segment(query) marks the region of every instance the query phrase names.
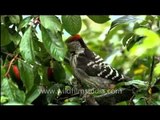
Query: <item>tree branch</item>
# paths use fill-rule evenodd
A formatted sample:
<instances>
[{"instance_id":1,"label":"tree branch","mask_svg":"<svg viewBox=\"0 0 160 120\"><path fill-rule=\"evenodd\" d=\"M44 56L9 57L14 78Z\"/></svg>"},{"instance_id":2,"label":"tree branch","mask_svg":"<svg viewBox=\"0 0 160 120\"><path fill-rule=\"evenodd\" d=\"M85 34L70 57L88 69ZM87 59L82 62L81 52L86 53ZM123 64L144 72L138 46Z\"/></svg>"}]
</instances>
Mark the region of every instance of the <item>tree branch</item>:
<instances>
[{"instance_id":1,"label":"tree branch","mask_svg":"<svg viewBox=\"0 0 160 120\"><path fill-rule=\"evenodd\" d=\"M148 85L148 91L151 87L151 85L153 73L154 68L155 56L153 56L152 59L152 61L150 69L149 81L147 82L149 82Z\"/></svg>"},{"instance_id":2,"label":"tree branch","mask_svg":"<svg viewBox=\"0 0 160 120\"><path fill-rule=\"evenodd\" d=\"M113 93L115 94L108 94L108 93L95 97L95 100L101 105L115 105L115 104L123 101L130 100L134 94L134 91L132 89L124 88L125 89L122 89L118 92Z\"/></svg>"},{"instance_id":3,"label":"tree branch","mask_svg":"<svg viewBox=\"0 0 160 120\"><path fill-rule=\"evenodd\" d=\"M148 83L148 87L147 91L148 95L148 100L147 98L146 102L148 105L151 99L152 89L151 87L153 86L151 86L153 74L154 66L155 60L155 56L152 56L152 62L150 67L150 71Z\"/></svg>"},{"instance_id":4,"label":"tree branch","mask_svg":"<svg viewBox=\"0 0 160 120\"><path fill-rule=\"evenodd\" d=\"M9 66L5 75L6 78L9 73L11 66L15 60L17 58L18 54L16 54L13 59L9 62Z\"/></svg>"}]
</instances>

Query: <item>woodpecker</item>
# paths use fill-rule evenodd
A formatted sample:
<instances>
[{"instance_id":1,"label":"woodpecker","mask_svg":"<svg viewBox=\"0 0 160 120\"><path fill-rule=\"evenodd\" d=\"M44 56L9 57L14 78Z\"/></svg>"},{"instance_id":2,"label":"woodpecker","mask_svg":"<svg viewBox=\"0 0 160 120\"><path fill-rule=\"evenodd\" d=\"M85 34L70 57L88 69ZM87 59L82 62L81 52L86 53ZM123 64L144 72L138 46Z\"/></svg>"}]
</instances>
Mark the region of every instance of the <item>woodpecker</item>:
<instances>
[{"instance_id":1,"label":"woodpecker","mask_svg":"<svg viewBox=\"0 0 160 120\"><path fill-rule=\"evenodd\" d=\"M115 85L125 79L125 77L114 68L109 65L110 64L104 63L104 60L98 55L97 55L89 49L83 40L81 36L77 34L77 35L72 36L67 39L66 42L68 48L69 58L70 64L73 70L74 75L81 83L87 87L91 88L100 88L98 89L105 88L112 88L113 85Z\"/></svg>"}]
</instances>

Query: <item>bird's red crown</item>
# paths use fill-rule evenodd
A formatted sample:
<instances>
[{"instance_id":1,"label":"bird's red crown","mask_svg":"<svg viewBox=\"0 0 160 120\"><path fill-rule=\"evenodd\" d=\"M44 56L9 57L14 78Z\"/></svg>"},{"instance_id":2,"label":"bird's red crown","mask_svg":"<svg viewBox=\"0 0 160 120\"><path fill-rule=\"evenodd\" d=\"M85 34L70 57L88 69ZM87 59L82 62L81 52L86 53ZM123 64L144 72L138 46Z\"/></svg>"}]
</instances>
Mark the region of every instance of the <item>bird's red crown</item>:
<instances>
[{"instance_id":1,"label":"bird's red crown","mask_svg":"<svg viewBox=\"0 0 160 120\"><path fill-rule=\"evenodd\" d=\"M85 48L87 48L87 47L82 38L80 35L76 34L77 35L74 35L68 38L66 42L66 43L70 43L71 42L76 41L80 42L81 46Z\"/></svg>"},{"instance_id":2,"label":"bird's red crown","mask_svg":"<svg viewBox=\"0 0 160 120\"><path fill-rule=\"evenodd\" d=\"M70 42L75 41L82 40L82 38L79 34L75 34L77 35L74 35L68 38L67 41Z\"/></svg>"}]
</instances>

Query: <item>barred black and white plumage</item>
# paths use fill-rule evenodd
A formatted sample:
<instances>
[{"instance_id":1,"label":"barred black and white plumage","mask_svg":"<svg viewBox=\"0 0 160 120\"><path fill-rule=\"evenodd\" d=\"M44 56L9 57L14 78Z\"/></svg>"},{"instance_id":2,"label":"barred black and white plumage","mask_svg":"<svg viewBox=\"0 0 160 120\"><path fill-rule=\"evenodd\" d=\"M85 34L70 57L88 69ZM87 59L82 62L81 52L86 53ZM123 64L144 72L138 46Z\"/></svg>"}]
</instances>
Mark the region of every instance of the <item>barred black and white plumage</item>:
<instances>
[{"instance_id":1,"label":"barred black and white plumage","mask_svg":"<svg viewBox=\"0 0 160 120\"><path fill-rule=\"evenodd\" d=\"M69 50L70 56L70 63L72 67L74 72L74 76L78 79L83 83L84 83L88 86L90 86L96 88L110 88L108 87L112 84L115 84L123 80L124 78L124 76L118 72L115 68L113 68L109 65L105 63L101 57L90 50L88 48L85 44L82 39L79 35L77 35L70 37L67 41L67 45Z\"/></svg>"}]
</instances>

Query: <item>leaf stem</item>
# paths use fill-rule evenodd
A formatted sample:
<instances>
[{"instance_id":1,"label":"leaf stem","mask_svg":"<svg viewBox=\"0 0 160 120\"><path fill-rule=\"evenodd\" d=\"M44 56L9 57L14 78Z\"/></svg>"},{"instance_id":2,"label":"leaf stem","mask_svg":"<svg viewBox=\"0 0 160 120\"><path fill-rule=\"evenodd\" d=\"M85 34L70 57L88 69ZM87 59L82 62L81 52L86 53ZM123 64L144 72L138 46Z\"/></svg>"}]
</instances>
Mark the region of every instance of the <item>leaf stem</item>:
<instances>
[{"instance_id":1,"label":"leaf stem","mask_svg":"<svg viewBox=\"0 0 160 120\"><path fill-rule=\"evenodd\" d=\"M152 56L152 61L150 70L149 81L148 88L152 87L151 86L152 79L154 67L155 60L155 56Z\"/></svg>"},{"instance_id":2,"label":"leaf stem","mask_svg":"<svg viewBox=\"0 0 160 120\"><path fill-rule=\"evenodd\" d=\"M153 74L154 67L155 61L155 56L152 56L152 62L150 68L150 73L148 83L148 90L147 88L148 96L148 100L152 99L151 98L151 93L152 95L151 88L153 86L151 86ZM147 102L148 104L148 101Z\"/></svg>"}]
</instances>

